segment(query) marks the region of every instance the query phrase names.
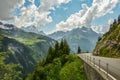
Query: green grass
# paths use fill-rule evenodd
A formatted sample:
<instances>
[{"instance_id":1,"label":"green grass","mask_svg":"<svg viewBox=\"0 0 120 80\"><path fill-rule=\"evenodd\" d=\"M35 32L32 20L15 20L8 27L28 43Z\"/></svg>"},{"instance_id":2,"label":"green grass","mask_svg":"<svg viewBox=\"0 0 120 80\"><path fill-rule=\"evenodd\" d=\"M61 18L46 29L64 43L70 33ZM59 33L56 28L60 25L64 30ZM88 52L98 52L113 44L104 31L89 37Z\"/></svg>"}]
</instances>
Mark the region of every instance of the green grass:
<instances>
[{"instance_id":1,"label":"green grass","mask_svg":"<svg viewBox=\"0 0 120 80\"><path fill-rule=\"evenodd\" d=\"M29 39L23 38L25 39L21 38L15 38L16 40L24 44L28 45L32 45L39 42L45 42L45 40L35 39Z\"/></svg>"},{"instance_id":2,"label":"green grass","mask_svg":"<svg viewBox=\"0 0 120 80\"><path fill-rule=\"evenodd\" d=\"M2 43L3 38L4 40L4 36L0 35L0 50L2 48L3 44Z\"/></svg>"}]
</instances>

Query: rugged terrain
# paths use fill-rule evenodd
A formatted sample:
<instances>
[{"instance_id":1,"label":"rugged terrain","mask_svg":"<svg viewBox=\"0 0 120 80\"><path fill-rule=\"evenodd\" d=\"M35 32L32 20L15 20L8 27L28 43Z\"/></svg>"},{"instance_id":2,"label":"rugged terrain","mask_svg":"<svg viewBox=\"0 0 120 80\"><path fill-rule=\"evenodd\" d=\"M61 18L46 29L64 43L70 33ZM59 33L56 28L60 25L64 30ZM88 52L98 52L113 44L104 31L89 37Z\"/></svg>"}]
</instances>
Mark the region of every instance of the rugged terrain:
<instances>
[{"instance_id":1,"label":"rugged terrain","mask_svg":"<svg viewBox=\"0 0 120 80\"><path fill-rule=\"evenodd\" d=\"M25 75L29 72L30 72L34 69L35 63L36 63L40 60L41 60L46 57L49 46L52 45L50 46L54 45L55 41L55 40L52 39L42 35L30 32L26 32L18 28L13 25L9 24L6 24L0 23L0 53L2 54L4 51L8 57L6 57L5 61L8 65L8 63L12 63L19 64L21 68L18 70L22 71L22 74Z\"/></svg>"},{"instance_id":2,"label":"rugged terrain","mask_svg":"<svg viewBox=\"0 0 120 80\"><path fill-rule=\"evenodd\" d=\"M117 23L116 21L116 19L112 25L111 23L111 27L109 31L105 34L104 34L102 38L99 38L99 42L98 40L95 50L94 48L94 55L104 56L109 57L120 57L120 24L119 19Z\"/></svg>"},{"instance_id":3,"label":"rugged terrain","mask_svg":"<svg viewBox=\"0 0 120 80\"><path fill-rule=\"evenodd\" d=\"M101 34L99 34L95 32L90 28L83 27L81 28L77 28L70 31L65 32L61 31L56 32L52 34L48 35L49 37L54 39L58 40L58 41L62 39L66 39L68 43L69 44L72 51L75 52L77 51L78 46L80 46L80 47L82 51L82 52L86 52L87 51L92 52L95 47L97 41L99 36L103 35Z\"/></svg>"}]
</instances>

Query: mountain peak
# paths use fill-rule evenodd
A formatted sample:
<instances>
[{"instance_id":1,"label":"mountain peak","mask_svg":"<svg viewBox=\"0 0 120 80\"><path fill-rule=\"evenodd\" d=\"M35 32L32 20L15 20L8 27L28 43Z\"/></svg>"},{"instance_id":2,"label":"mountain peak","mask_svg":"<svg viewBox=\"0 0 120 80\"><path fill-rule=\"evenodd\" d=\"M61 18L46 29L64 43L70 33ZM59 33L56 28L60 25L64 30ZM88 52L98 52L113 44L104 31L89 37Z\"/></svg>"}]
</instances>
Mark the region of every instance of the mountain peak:
<instances>
[{"instance_id":1,"label":"mountain peak","mask_svg":"<svg viewBox=\"0 0 120 80\"><path fill-rule=\"evenodd\" d=\"M53 33L49 35L48 36L54 39L60 41L58 40L65 39L67 40L69 45L70 45L70 47L73 52L77 51L77 46L79 46L80 44L82 51L92 51L95 46L96 42L97 42L98 38L100 35L95 32L90 28L84 27L84 26L80 28L76 28L70 31L65 32L61 31L58 31Z\"/></svg>"},{"instance_id":2,"label":"mountain peak","mask_svg":"<svg viewBox=\"0 0 120 80\"><path fill-rule=\"evenodd\" d=\"M27 32L32 32L43 35L47 35L42 31L41 31L36 27L33 25L34 26L22 27L21 28L21 29Z\"/></svg>"},{"instance_id":3,"label":"mountain peak","mask_svg":"<svg viewBox=\"0 0 120 80\"><path fill-rule=\"evenodd\" d=\"M3 24L1 21L0 24L0 28L3 29L10 30L17 29L17 27L12 24Z\"/></svg>"}]
</instances>

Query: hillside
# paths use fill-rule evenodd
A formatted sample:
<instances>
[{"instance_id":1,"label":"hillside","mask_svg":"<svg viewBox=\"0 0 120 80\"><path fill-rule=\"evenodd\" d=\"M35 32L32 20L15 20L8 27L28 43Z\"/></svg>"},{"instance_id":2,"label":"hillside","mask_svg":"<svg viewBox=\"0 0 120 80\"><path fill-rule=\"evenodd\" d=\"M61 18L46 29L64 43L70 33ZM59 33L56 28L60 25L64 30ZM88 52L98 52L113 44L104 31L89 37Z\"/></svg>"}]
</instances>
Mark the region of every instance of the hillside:
<instances>
[{"instance_id":1,"label":"hillside","mask_svg":"<svg viewBox=\"0 0 120 80\"><path fill-rule=\"evenodd\" d=\"M107 33L103 35L103 37L98 40L100 41L98 41L95 49L94 50L94 55L96 55L108 57L120 57L120 18L119 16L118 21L114 20L113 24L111 24L111 28L110 29L108 33L107 31Z\"/></svg>"},{"instance_id":2,"label":"hillside","mask_svg":"<svg viewBox=\"0 0 120 80\"><path fill-rule=\"evenodd\" d=\"M18 28L13 25L9 24L6 24L0 23L0 54L3 55L3 53L7 53L4 55L8 57L4 57L4 56L2 57L6 59L4 61L6 65L10 63L19 64L18 68L19 66L20 68L16 69L21 72L22 72L22 76L24 76L30 72L33 71L35 64L36 63L46 57L48 49L50 45L54 45L55 41L55 40L52 39L45 36L36 34L31 32L26 32ZM11 67L11 64L10 65Z\"/></svg>"},{"instance_id":3,"label":"hillside","mask_svg":"<svg viewBox=\"0 0 120 80\"><path fill-rule=\"evenodd\" d=\"M35 60L42 58L44 58L46 56L48 48L49 48L49 46L54 44L55 42L56 41L52 39L42 35L30 32L26 32L18 28L13 25L7 24L2 25L4 24L0 25L0 34L2 34L9 37L10 38L14 39L20 42L21 43L22 43L28 47L33 51L31 52L33 57L34 57Z\"/></svg>"},{"instance_id":4,"label":"hillside","mask_svg":"<svg viewBox=\"0 0 120 80\"><path fill-rule=\"evenodd\" d=\"M0 35L0 51L1 55L5 55L7 57L2 57L4 58L4 62L6 65L11 63L18 64L20 65L17 67L21 67L16 71L21 71L22 72L22 76L25 75L33 70L34 68L35 61L32 57L31 53L31 49L26 46L23 44L19 42L14 39L11 39L2 35ZM6 73L8 73L7 71Z\"/></svg>"}]
</instances>

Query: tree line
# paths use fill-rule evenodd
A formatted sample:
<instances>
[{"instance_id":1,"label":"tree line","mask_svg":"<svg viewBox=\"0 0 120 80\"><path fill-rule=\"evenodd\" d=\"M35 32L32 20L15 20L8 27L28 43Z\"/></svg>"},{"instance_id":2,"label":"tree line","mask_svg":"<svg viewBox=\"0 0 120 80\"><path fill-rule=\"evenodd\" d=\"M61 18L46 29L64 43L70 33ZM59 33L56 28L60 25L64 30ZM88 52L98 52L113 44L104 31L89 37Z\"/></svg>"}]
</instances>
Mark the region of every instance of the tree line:
<instances>
[{"instance_id":1,"label":"tree line","mask_svg":"<svg viewBox=\"0 0 120 80\"><path fill-rule=\"evenodd\" d=\"M48 52L47 56L46 56L45 60L39 62L36 66L34 72L28 75L25 79L26 80L79 80L83 79L81 80L86 80L86 76L84 72L83 65L82 61L75 55L73 54L69 54L71 53L70 48L66 40L62 39L64 40L59 41L61 42L56 42L54 46L50 46ZM81 51L80 47L78 47L78 53L82 52Z\"/></svg>"}]
</instances>

